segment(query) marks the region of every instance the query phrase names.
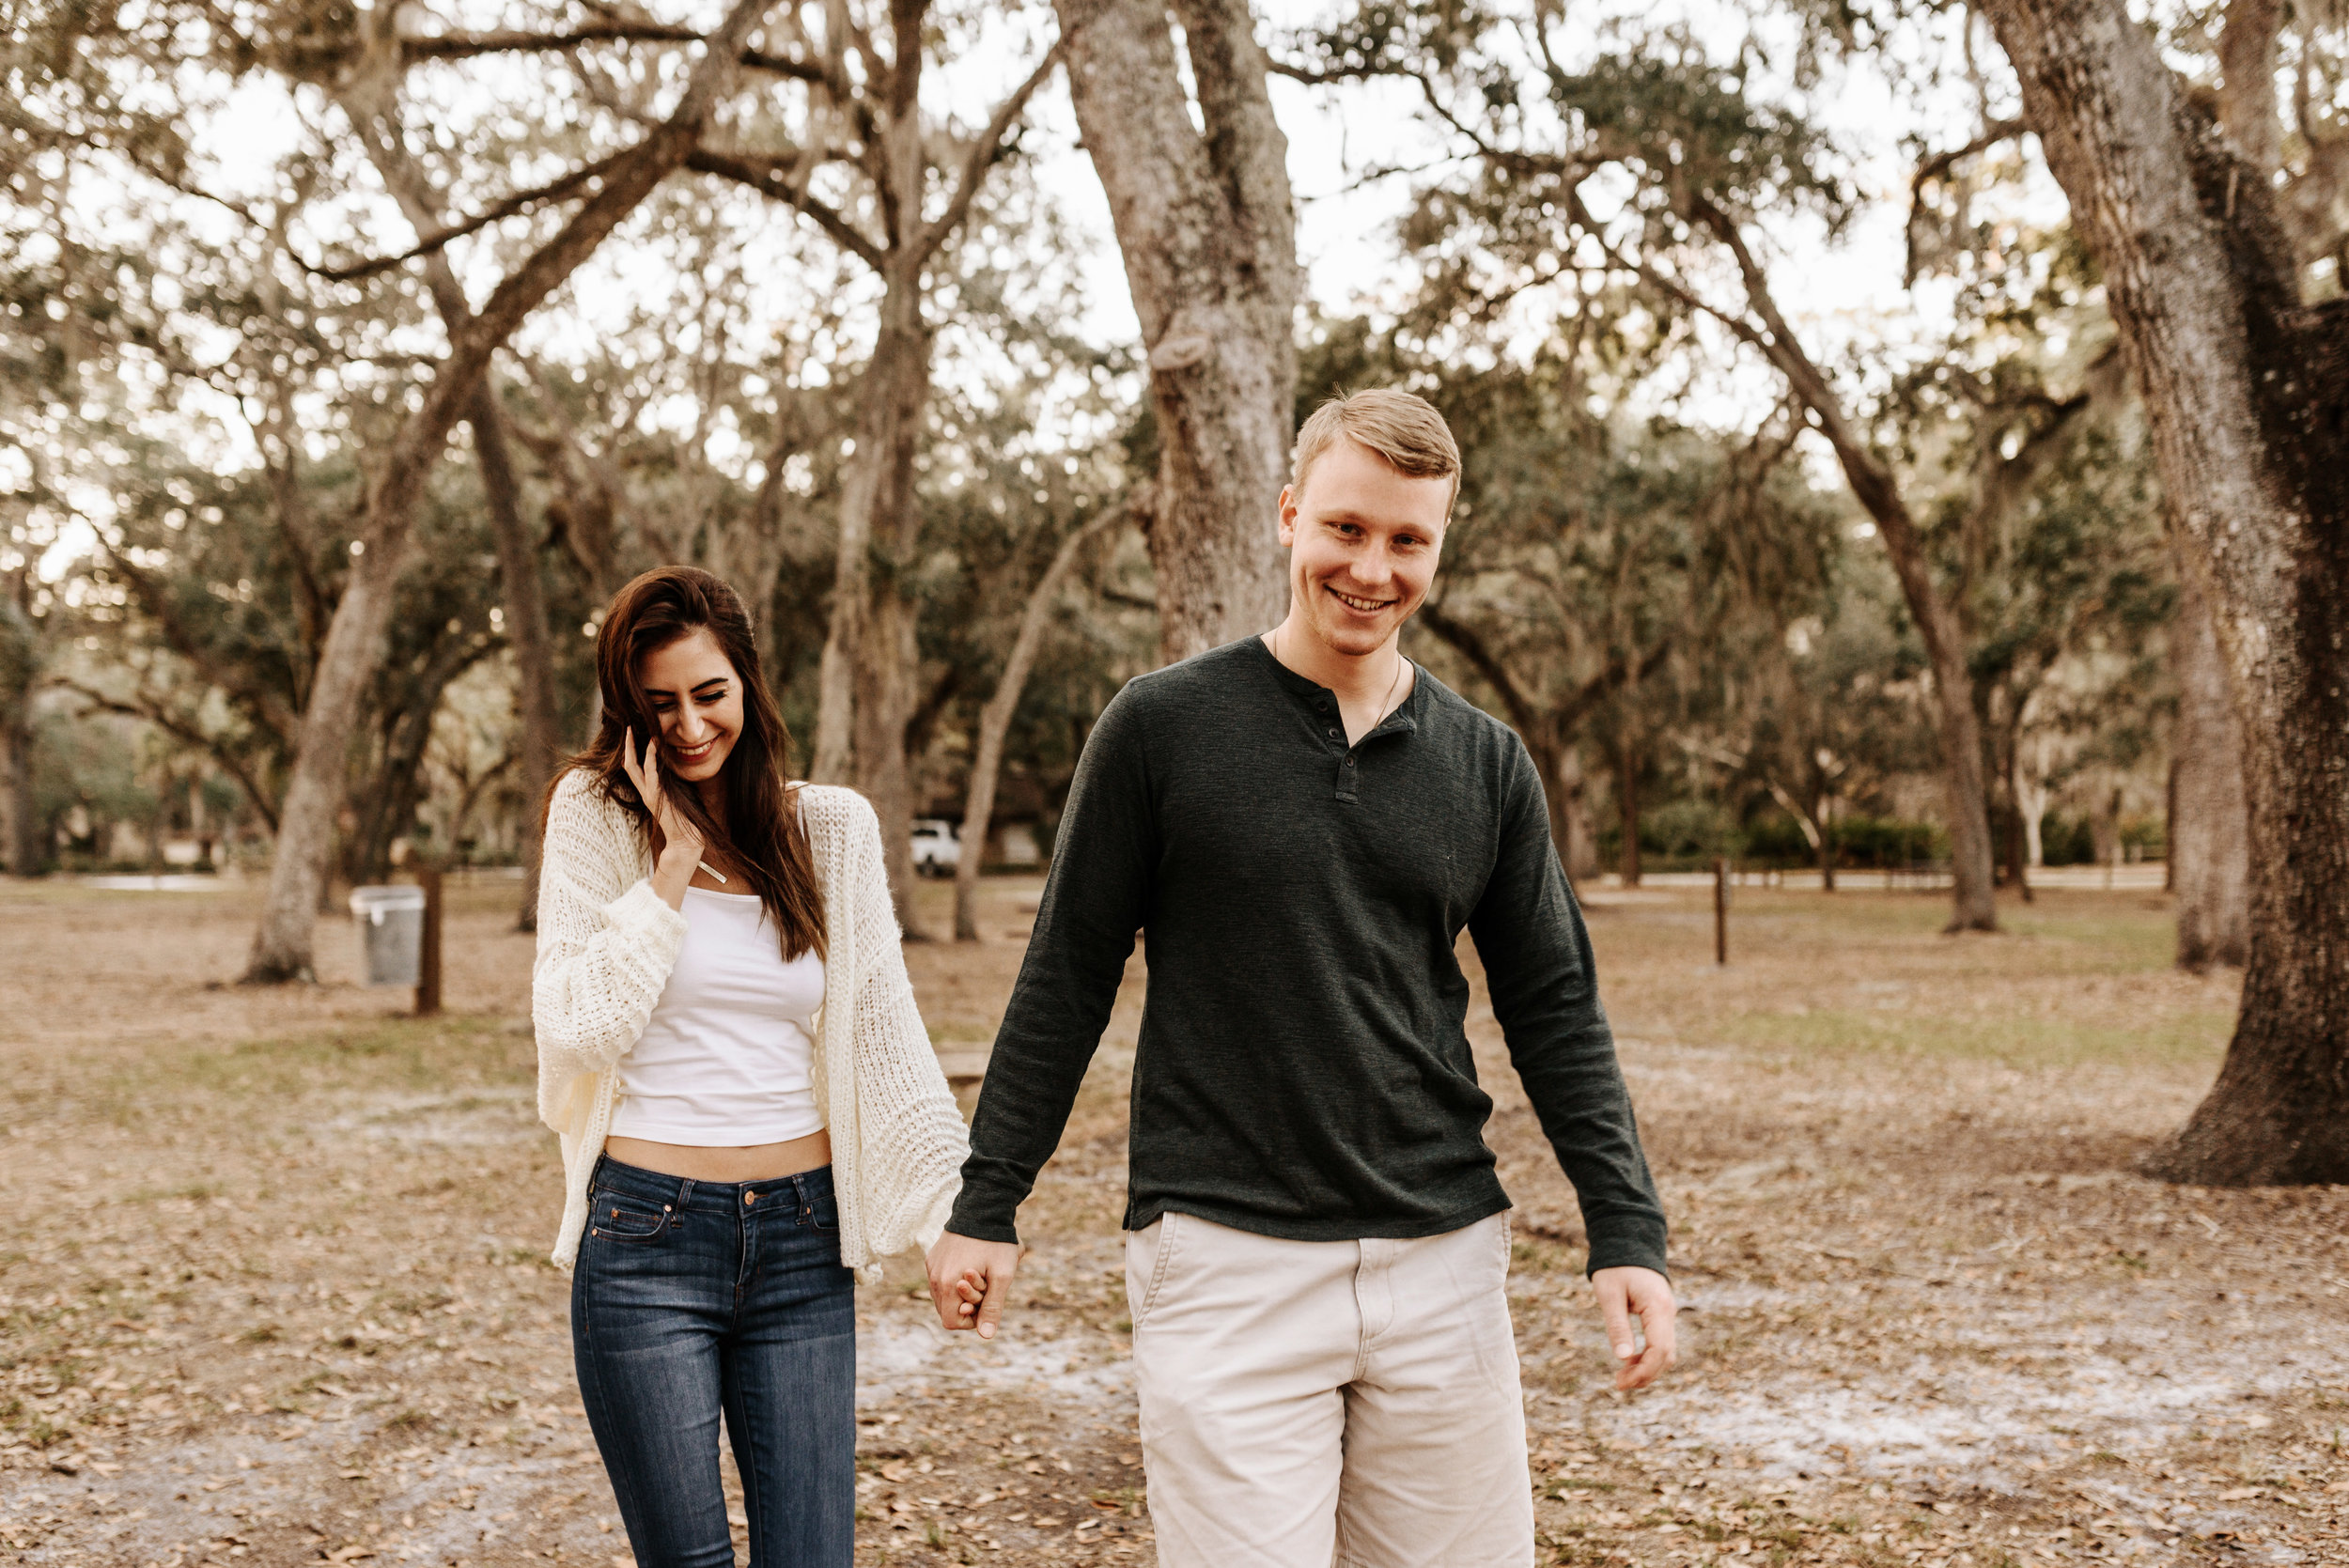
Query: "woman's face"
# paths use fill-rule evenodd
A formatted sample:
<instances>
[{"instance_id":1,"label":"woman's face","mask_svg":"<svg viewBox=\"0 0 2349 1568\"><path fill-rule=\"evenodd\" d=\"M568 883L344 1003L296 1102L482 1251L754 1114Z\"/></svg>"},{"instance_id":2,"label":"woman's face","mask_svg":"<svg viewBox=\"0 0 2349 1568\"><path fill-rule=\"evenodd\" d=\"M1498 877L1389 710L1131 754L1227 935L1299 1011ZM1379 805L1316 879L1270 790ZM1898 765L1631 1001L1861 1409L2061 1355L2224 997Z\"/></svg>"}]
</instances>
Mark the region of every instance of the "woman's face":
<instances>
[{"instance_id":1,"label":"woman's face","mask_svg":"<svg viewBox=\"0 0 2349 1568\"><path fill-rule=\"evenodd\" d=\"M742 729L743 705L740 677L708 628L697 628L641 659L636 676L662 737L662 760L671 778L696 784L716 778Z\"/></svg>"}]
</instances>

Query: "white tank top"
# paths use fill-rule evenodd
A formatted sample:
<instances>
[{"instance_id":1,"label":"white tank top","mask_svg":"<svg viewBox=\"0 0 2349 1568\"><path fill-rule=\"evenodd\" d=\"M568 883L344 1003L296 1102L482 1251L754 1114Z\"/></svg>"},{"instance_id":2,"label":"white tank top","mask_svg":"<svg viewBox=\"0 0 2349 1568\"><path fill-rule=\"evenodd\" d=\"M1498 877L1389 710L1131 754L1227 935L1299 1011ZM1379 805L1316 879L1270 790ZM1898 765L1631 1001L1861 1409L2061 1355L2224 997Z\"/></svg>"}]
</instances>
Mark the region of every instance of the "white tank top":
<instances>
[{"instance_id":1,"label":"white tank top","mask_svg":"<svg viewBox=\"0 0 2349 1568\"><path fill-rule=\"evenodd\" d=\"M777 935L757 897L687 887L682 910L690 924L677 958L642 1035L618 1064L619 1096L610 1134L689 1146L744 1146L794 1140L824 1127L813 1084L813 1019L823 1000L824 962L814 949L786 963Z\"/></svg>"}]
</instances>

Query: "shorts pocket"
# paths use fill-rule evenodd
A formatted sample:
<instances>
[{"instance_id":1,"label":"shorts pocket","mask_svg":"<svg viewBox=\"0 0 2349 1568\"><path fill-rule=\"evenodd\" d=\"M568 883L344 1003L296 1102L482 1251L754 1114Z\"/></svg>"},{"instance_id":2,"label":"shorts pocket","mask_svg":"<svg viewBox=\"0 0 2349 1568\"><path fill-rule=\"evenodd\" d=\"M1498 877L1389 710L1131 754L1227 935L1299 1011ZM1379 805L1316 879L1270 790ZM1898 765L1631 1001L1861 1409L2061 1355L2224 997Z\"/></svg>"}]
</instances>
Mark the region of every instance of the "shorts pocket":
<instances>
[{"instance_id":1,"label":"shorts pocket","mask_svg":"<svg viewBox=\"0 0 2349 1568\"><path fill-rule=\"evenodd\" d=\"M667 1210L660 1209L642 1200L602 1189L591 1197L589 1222L590 1235L603 1239L643 1245L657 1241L665 1230L671 1217Z\"/></svg>"},{"instance_id":2,"label":"shorts pocket","mask_svg":"<svg viewBox=\"0 0 2349 1568\"><path fill-rule=\"evenodd\" d=\"M817 1232L828 1235L835 1234L840 1227L838 1204L834 1195L825 1194L815 1198L810 1203L808 1219Z\"/></svg>"}]
</instances>

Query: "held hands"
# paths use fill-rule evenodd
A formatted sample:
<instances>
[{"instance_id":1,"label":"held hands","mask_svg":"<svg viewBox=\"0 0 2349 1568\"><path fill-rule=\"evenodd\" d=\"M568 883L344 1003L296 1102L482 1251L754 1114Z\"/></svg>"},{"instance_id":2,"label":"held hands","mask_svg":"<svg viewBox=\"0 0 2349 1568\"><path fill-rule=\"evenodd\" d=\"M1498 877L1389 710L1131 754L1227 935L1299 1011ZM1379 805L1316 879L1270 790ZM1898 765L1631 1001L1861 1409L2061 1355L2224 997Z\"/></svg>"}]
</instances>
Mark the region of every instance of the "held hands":
<instances>
[{"instance_id":1,"label":"held hands","mask_svg":"<svg viewBox=\"0 0 2349 1568\"><path fill-rule=\"evenodd\" d=\"M653 880L656 893L674 908L682 907L682 891L689 884L705 848L700 832L677 806L661 777L656 737L647 736L640 757L637 753L632 727L628 733L621 755L624 768L660 834L661 845Z\"/></svg>"},{"instance_id":2,"label":"held hands","mask_svg":"<svg viewBox=\"0 0 2349 1568\"><path fill-rule=\"evenodd\" d=\"M1676 1303L1671 1285L1662 1274L1641 1266L1619 1266L1601 1269L1592 1276L1607 1335L1618 1362L1616 1388L1626 1392L1647 1386L1676 1361L1675 1327ZM1644 1350L1639 1347L1630 1322L1639 1317L1643 1331Z\"/></svg>"},{"instance_id":3,"label":"held hands","mask_svg":"<svg viewBox=\"0 0 2349 1568\"><path fill-rule=\"evenodd\" d=\"M929 1289L942 1327L948 1330L975 1329L981 1339L991 1339L997 1330L1009 1286L1024 1250L1019 1244L983 1241L948 1232L929 1250L926 1257Z\"/></svg>"}]
</instances>

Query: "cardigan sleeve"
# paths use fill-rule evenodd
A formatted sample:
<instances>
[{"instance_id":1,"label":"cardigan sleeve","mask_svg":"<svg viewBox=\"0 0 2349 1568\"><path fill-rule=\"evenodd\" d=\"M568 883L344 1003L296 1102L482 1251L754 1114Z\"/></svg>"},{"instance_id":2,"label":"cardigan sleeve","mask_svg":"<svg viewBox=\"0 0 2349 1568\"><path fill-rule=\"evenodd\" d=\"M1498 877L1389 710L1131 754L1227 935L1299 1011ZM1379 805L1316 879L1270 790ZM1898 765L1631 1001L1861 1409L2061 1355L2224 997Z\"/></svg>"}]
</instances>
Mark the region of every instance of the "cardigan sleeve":
<instances>
[{"instance_id":1,"label":"cardigan sleeve","mask_svg":"<svg viewBox=\"0 0 2349 1568\"><path fill-rule=\"evenodd\" d=\"M850 1043L857 1085L859 1155L869 1198L864 1230L871 1253L880 1257L936 1241L960 1187L960 1169L968 1154L968 1132L920 1015L904 959L883 863L878 821L869 805L857 796L843 891L853 899L854 942L863 968L853 993Z\"/></svg>"},{"instance_id":2,"label":"cardigan sleeve","mask_svg":"<svg viewBox=\"0 0 2349 1568\"><path fill-rule=\"evenodd\" d=\"M533 1016L538 1060L538 1102L542 1121L565 1132L562 1111L576 1079L614 1068L640 1036L664 987L686 934L688 921L661 899L646 877L626 880L635 862L631 825L597 795L583 774L575 771L558 784L552 801L543 842L533 984Z\"/></svg>"}]
</instances>

